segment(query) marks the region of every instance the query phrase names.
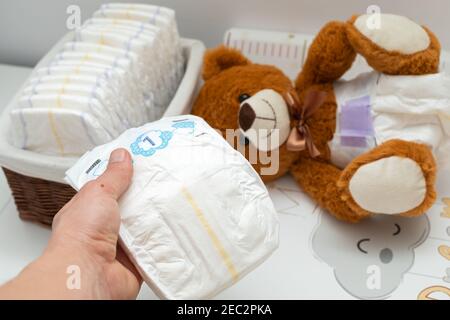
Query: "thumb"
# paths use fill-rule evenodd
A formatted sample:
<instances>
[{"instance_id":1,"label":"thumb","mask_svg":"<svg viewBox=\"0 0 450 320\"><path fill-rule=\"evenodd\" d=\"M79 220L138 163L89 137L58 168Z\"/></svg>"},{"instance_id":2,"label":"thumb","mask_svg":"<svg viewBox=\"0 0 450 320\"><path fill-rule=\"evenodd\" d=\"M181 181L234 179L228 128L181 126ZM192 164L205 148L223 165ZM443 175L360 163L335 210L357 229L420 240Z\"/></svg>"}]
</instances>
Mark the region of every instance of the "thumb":
<instances>
[{"instance_id":1,"label":"thumb","mask_svg":"<svg viewBox=\"0 0 450 320\"><path fill-rule=\"evenodd\" d=\"M95 181L102 189L105 192L113 198L118 200L123 193L127 190L131 181L133 170L131 157L129 153L126 149L120 148L113 151L110 156L108 166L104 173Z\"/></svg>"}]
</instances>

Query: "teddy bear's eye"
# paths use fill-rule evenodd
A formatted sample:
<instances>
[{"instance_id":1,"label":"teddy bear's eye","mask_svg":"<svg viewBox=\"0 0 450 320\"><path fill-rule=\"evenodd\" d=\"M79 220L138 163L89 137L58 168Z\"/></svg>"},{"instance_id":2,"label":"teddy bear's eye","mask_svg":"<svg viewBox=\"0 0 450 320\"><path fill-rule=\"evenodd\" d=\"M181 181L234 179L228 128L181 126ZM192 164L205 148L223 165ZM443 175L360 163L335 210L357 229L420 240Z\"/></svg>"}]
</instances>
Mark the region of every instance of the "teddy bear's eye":
<instances>
[{"instance_id":1,"label":"teddy bear's eye","mask_svg":"<svg viewBox=\"0 0 450 320\"><path fill-rule=\"evenodd\" d=\"M241 103L251 97L250 96L250 95L246 93L242 93L244 94L240 94L238 98L239 102Z\"/></svg>"}]
</instances>

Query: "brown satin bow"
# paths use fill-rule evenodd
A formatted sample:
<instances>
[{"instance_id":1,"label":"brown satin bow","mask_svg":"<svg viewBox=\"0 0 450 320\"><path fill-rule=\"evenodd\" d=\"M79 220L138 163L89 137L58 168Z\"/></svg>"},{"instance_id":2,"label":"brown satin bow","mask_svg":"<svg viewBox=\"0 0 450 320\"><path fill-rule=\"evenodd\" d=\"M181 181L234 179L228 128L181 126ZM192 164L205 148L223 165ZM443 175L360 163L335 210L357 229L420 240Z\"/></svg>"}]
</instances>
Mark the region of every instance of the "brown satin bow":
<instances>
[{"instance_id":1,"label":"brown satin bow","mask_svg":"<svg viewBox=\"0 0 450 320\"><path fill-rule=\"evenodd\" d=\"M325 101L327 94L326 92L314 90L310 90L306 94L303 106L300 106L299 100L295 92L289 92L285 94L285 99L290 109L292 115L298 120L298 124L291 131L287 141L287 149L291 151L301 151L307 149L312 158L319 156L320 152L315 145L308 125L307 121L312 115Z\"/></svg>"}]
</instances>

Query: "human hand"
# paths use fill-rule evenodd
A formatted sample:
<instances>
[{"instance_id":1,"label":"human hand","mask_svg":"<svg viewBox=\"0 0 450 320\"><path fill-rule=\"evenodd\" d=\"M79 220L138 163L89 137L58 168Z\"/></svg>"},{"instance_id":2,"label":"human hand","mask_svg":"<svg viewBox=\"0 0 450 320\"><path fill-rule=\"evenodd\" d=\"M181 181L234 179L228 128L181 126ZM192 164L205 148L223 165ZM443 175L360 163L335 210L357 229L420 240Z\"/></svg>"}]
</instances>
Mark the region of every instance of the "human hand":
<instances>
[{"instance_id":1,"label":"human hand","mask_svg":"<svg viewBox=\"0 0 450 320\"><path fill-rule=\"evenodd\" d=\"M42 256L26 268L20 275L5 286L13 298L54 298L61 299L70 298L93 299L127 299L136 298L142 281L137 271L117 244L120 221L119 207L117 201L127 189L131 181L133 168L130 154L124 149L117 149L111 154L108 166L105 172L94 181L87 183L56 215L53 222L53 232L47 248ZM67 288L68 266L76 266L80 274L80 288L72 289ZM49 278L44 285L39 286L39 282ZM6 291L0 288L0 296Z\"/></svg>"}]
</instances>

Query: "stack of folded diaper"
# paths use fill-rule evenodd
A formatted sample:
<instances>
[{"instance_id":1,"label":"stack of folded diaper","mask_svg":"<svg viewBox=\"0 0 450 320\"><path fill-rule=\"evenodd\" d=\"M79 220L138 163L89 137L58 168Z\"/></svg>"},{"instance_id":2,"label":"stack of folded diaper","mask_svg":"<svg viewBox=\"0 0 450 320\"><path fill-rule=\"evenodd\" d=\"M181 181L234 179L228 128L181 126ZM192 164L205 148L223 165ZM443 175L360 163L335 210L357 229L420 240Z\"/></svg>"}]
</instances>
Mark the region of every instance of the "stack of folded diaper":
<instances>
[{"instance_id":1,"label":"stack of folded diaper","mask_svg":"<svg viewBox=\"0 0 450 320\"><path fill-rule=\"evenodd\" d=\"M278 218L268 192L260 178L247 160L202 119L191 115L168 117L141 127L127 130L116 140L96 148L82 156L76 164L66 172L66 180L77 190L103 173L107 166L110 153L120 147L128 149L132 155L134 172L131 186L119 201L121 215L120 238L123 247L149 286L162 298L175 299L189 299L210 298L237 281L265 260L278 246Z\"/></svg>"},{"instance_id":2,"label":"stack of folded diaper","mask_svg":"<svg viewBox=\"0 0 450 320\"><path fill-rule=\"evenodd\" d=\"M113 3L104 5L80 28L75 31L72 40L65 43L47 66L37 69L24 88L16 108L11 111L12 127L12 143L18 147L42 153L65 156L79 156L96 145L104 143L115 138L128 128L138 126L161 117L174 95L182 76L184 63L181 51L181 47L173 10L157 6Z\"/></svg>"}]
</instances>

